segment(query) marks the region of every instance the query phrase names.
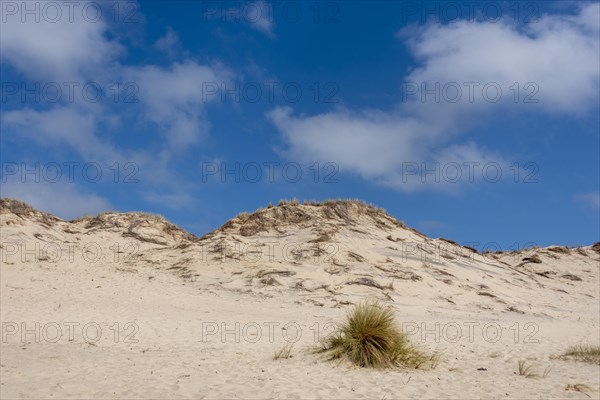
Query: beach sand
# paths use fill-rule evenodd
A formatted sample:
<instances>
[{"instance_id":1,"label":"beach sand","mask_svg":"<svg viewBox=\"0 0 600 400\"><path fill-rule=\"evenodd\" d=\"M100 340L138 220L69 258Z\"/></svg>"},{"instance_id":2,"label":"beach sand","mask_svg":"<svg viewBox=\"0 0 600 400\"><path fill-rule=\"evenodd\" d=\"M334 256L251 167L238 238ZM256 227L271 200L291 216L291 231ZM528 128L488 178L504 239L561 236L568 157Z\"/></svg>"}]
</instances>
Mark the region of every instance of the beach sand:
<instances>
[{"instance_id":1,"label":"beach sand","mask_svg":"<svg viewBox=\"0 0 600 400\"><path fill-rule=\"evenodd\" d=\"M0 211L2 254L0 289L2 330L0 398L254 398L349 399L444 398L575 399L598 398L600 366L560 357L571 345L600 343L599 246L576 248L553 247L482 255L443 239L430 239L372 207L353 202L337 202L321 205L284 205L236 217L200 240L158 217L140 213L114 213L67 222L14 201L2 200ZM414 345L441 358L434 369L372 370L325 359L313 351L357 303L374 300L393 307L399 325ZM543 377L529 378L518 374L518 362L525 359ZM274 354L287 344L292 344L291 358L274 360ZM565 389L576 384L588 385L588 393Z\"/></svg>"}]
</instances>

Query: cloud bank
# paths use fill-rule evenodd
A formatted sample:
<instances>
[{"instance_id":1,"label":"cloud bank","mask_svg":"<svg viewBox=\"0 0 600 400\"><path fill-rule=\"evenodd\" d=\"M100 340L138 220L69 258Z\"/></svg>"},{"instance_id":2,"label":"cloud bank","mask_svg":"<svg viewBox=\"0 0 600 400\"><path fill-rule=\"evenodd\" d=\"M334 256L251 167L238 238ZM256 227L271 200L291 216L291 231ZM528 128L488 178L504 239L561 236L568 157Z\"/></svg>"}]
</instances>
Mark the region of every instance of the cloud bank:
<instances>
[{"instance_id":1,"label":"cloud bank","mask_svg":"<svg viewBox=\"0 0 600 400\"><path fill-rule=\"evenodd\" d=\"M404 40L420 65L406 76L403 96L392 112L341 109L316 115L295 115L291 107L277 107L266 115L281 134L287 146L285 153L287 157L306 162L336 162L342 171L354 173L365 179L403 191L427 189L457 190L451 179L423 179L423 168L438 166L441 170L449 164L478 163L482 166L495 163L508 167L505 157L471 142L462 142L460 137L476 126L483 125L487 114L514 110L575 116L585 115L598 107L600 57L599 22L600 4L581 4L576 13L568 15L556 14L542 16L539 22L525 26L517 26L509 21L497 23L464 20L445 25L434 23L402 30L397 36ZM407 172L407 166L413 168L415 163L420 166L418 174ZM463 173L469 167L463 165Z\"/></svg>"}]
</instances>

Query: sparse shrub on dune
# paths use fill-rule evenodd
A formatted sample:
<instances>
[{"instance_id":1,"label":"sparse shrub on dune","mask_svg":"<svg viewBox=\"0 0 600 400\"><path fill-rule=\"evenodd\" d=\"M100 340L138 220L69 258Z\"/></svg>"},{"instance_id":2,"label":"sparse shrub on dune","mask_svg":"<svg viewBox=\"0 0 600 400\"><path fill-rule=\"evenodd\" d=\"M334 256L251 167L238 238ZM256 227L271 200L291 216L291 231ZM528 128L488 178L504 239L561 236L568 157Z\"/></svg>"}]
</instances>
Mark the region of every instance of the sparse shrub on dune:
<instances>
[{"instance_id":1,"label":"sparse shrub on dune","mask_svg":"<svg viewBox=\"0 0 600 400\"><path fill-rule=\"evenodd\" d=\"M409 341L405 334L396 326L393 309L376 303L363 303L356 306L349 314L344 324L340 326L336 332L324 340L321 348L316 351L327 355L329 360L345 359L360 367L381 368L408 367L417 368L429 364L434 367L437 360L437 355L429 356L415 348Z\"/></svg>"}]
</instances>

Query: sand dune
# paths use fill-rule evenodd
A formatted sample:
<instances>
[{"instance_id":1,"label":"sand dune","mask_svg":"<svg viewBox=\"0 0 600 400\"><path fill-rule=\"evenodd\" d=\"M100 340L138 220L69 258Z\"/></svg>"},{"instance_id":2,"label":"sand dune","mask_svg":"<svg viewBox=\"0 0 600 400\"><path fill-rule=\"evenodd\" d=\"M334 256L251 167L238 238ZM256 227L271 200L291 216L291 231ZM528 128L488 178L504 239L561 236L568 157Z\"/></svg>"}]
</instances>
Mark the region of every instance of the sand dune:
<instances>
[{"instance_id":1,"label":"sand dune","mask_svg":"<svg viewBox=\"0 0 600 400\"><path fill-rule=\"evenodd\" d=\"M15 200L1 199L0 204L1 248L2 398L534 398L598 398L600 371L598 365L558 357L570 346L585 343L598 344L600 321L600 244L577 248L553 247L484 254L446 239L429 238L376 208L353 200L306 204L286 203L236 217L200 239L158 216L141 213L108 213L67 222ZM439 365L433 370L399 370L375 371L327 361L310 352L355 303L374 299L393 307L402 327L416 345L441 355ZM527 378L518 374L518 360L525 360L541 373L551 367L546 378ZM293 341L292 358L273 360L274 351ZM564 390L581 383L596 391Z\"/></svg>"}]
</instances>

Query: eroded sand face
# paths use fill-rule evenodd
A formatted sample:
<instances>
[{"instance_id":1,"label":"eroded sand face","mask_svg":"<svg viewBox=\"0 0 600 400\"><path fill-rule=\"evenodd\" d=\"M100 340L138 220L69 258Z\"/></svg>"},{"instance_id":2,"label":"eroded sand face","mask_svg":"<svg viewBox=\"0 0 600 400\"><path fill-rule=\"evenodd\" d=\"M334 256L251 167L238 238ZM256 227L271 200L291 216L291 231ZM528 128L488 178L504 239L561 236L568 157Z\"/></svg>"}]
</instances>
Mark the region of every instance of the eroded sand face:
<instances>
[{"instance_id":1,"label":"eroded sand face","mask_svg":"<svg viewBox=\"0 0 600 400\"><path fill-rule=\"evenodd\" d=\"M585 384L598 391L599 366L554 358L572 345L599 342L599 254L590 247L576 249L550 248L484 256L439 239L429 239L380 212L353 203L324 206L288 206L262 210L263 215L242 215L200 240L155 217L142 214L109 214L99 218L67 222L3 201L1 212L2 241L1 296L2 343L1 398L520 398L589 398L583 393L564 390L568 384ZM398 320L416 346L442 354L440 364L433 370L372 371L327 361L309 352L357 302L376 299L395 308ZM517 363L525 358L541 373L552 367L546 378L529 379L517 374ZM292 358L273 360L273 353L293 341Z\"/></svg>"}]
</instances>

